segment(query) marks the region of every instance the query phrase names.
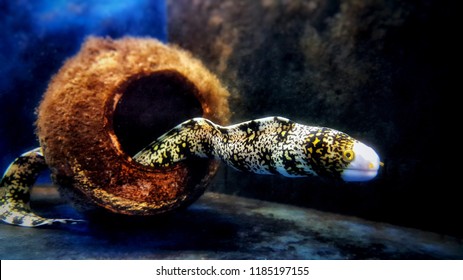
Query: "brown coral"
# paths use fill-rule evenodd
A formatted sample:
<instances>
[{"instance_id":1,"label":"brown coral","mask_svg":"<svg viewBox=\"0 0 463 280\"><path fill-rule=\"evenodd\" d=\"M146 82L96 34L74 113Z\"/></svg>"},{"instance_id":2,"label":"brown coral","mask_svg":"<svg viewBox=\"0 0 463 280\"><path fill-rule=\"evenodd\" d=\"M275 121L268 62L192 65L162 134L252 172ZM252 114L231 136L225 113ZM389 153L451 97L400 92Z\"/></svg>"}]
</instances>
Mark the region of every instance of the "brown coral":
<instances>
[{"instance_id":1,"label":"brown coral","mask_svg":"<svg viewBox=\"0 0 463 280\"><path fill-rule=\"evenodd\" d=\"M124 128L136 127L141 121L142 134L160 135L164 128L185 120L184 117L198 113L220 123L226 123L229 117L228 94L214 75L188 53L173 46L168 46L153 39L128 37L117 40L90 37L77 55L67 61L53 78L38 109L37 132L47 163L50 167L54 181L61 186L64 193L78 201L80 207L84 201L85 207L98 205L117 213L143 215L157 214L188 205L203 193L209 179L215 173L217 166L216 162L207 161L191 163L182 163L170 168L155 170L141 165L132 160L127 150L141 148L136 145L130 147L130 140L140 139L124 133ZM132 118L144 111L134 112L134 104L146 105L147 96L162 104L148 111L146 118L132 119L124 124L124 117ZM156 117L157 110L163 107L164 99L172 107L179 103L178 110L169 109L169 117Z\"/></svg>"}]
</instances>

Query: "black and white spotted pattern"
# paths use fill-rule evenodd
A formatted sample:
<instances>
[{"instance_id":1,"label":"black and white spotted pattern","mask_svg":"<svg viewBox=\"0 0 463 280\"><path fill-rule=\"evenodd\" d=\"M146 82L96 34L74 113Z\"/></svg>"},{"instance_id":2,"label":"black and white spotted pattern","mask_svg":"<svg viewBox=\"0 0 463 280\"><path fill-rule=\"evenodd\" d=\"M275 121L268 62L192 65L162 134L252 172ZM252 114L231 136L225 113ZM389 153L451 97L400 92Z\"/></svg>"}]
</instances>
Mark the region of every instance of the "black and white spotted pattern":
<instances>
[{"instance_id":1,"label":"black and white spotted pattern","mask_svg":"<svg viewBox=\"0 0 463 280\"><path fill-rule=\"evenodd\" d=\"M375 177L380 164L379 158L374 150L344 133L330 128L302 125L281 117L268 117L223 127L203 118L194 118L177 126L156 140L132 158L139 163L156 168L170 166L178 162L196 157L217 159L238 170L262 174L280 174L288 177L317 176L340 178L346 181L366 181ZM30 188L34 183L40 171L47 167L40 147L22 155L14 161L6 171L0 183L0 219L6 223L29 227L62 223L75 223L83 221L70 219L50 219L41 217L33 213L29 206Z\"/></svg>"},{"instance_id":2,"label":"black and white spotted pattern","mask_svg":"<svg viewBox=\"0 0 463 280\"><path fill-rule=\"evenodd\" d=\"M33 227L45 225L51 225L57 223L73 223L82 222L81 220L67 219L51 219L40 217L32 212L29 204L30 198L30 188L35 182L41 171L48 167L42 154L41 148L37 148L23 154L14 161L7 169L0 183L0 219L7 223L29 227Z\"/></svg>"},{"instance_id":3,"label":"black and white spotted pattern","mask_svg":"<svg viewBox=\"0 0 463 280\"><path fill-rule=\"evenodd\" d=\"M197 118L184 122L162 136L157 140L133 157L137 162L154 167L165 167L194 156L198 157L219 159L235 169L261 174L279 174L289 177L295 177L319 175L326 175L339 178L339 174L350 161L343 159L342 154L344 150L352 149L355 140L344 133L328 128L302 125L281 117L268 117L225 127L217 125L205 118Z\"/></svg>"}]
</instances>

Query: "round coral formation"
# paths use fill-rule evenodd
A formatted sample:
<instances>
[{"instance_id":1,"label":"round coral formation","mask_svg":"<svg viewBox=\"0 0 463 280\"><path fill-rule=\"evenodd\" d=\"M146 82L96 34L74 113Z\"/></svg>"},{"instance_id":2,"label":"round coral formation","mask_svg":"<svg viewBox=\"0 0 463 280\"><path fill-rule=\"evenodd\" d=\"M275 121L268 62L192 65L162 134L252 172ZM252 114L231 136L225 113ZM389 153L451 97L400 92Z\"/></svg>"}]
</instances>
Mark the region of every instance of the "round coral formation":
<instances>
[{"instance_id":1,"label":"round coral formation","mask_svg":"<svg viewBox=\"0 0 463 280\"><path fill-rule=\"evenodd\" d=\"M186 117L197 113L218 123L227 123L229 115L227 98L229 94L214 75L189 53L174 46L166 45L153 39L127 37L117 40L89 37L77 55L67 61L51 81L38 109L37 134L53 179L61 188L62 193L73 200L81 210L99 206L116 213L136 215L151 215L161 213L189 205L201 195L217 168L217 163L212 161L188 162L180 163L171 168L154 169L143 166L132 160L131 155L142 143L130 146L130 141L141 138L123 132L133 127L142 129L140 135L161 135L165 126L174 126ZM137 106L146 107L146 100L153 100L160 105L144 112L140 109L140 114L146 118L135 119ZM162 110L165 101L170 107L157 117L157 112Z\"/></svg>"}]
</instances>

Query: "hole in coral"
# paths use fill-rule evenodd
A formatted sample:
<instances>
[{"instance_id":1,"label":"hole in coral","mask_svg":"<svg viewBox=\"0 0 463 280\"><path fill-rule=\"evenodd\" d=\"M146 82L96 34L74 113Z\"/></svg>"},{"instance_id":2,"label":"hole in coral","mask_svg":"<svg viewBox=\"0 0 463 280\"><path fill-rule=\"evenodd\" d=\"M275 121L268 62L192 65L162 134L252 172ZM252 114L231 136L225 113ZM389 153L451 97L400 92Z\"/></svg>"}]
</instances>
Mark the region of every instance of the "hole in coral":
<instances>
[{"instance_id":1,"label":"hole in coral","mask_svg":"<svg viewBox=\"0 0 463 280\"><path fill-rule=\"evenodd\" d=\"M139 77L129 82L120 100L119 100L113 115L113 128L123 150L128 154L132 156L155 140L164 133L178 124L190 118L202 116L203 113L201 104L197 98L198 91L194 84L181 74L175 71L160 71L147 76Z\"/></svg>"}]
</instances>

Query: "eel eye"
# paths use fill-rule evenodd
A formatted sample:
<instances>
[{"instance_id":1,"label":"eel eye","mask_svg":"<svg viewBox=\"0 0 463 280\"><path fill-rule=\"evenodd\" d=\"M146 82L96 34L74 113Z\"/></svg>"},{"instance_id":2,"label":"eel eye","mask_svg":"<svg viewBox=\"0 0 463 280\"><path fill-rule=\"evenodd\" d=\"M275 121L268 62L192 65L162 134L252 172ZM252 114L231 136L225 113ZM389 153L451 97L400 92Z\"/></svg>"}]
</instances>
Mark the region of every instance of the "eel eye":
<instances>
[{"instance_id":1,"label":"eel eye","mask_svg":"<svg viewBox=\"0 0 463 280\"><path fill-rule=\"evenodd\" d=\"M343 153L343 159L348 162L351 162L353 159L354 161L355 155L354 151L353 151L349 149L348 150L344 150Z\"/></svg>"}]
</instances>

